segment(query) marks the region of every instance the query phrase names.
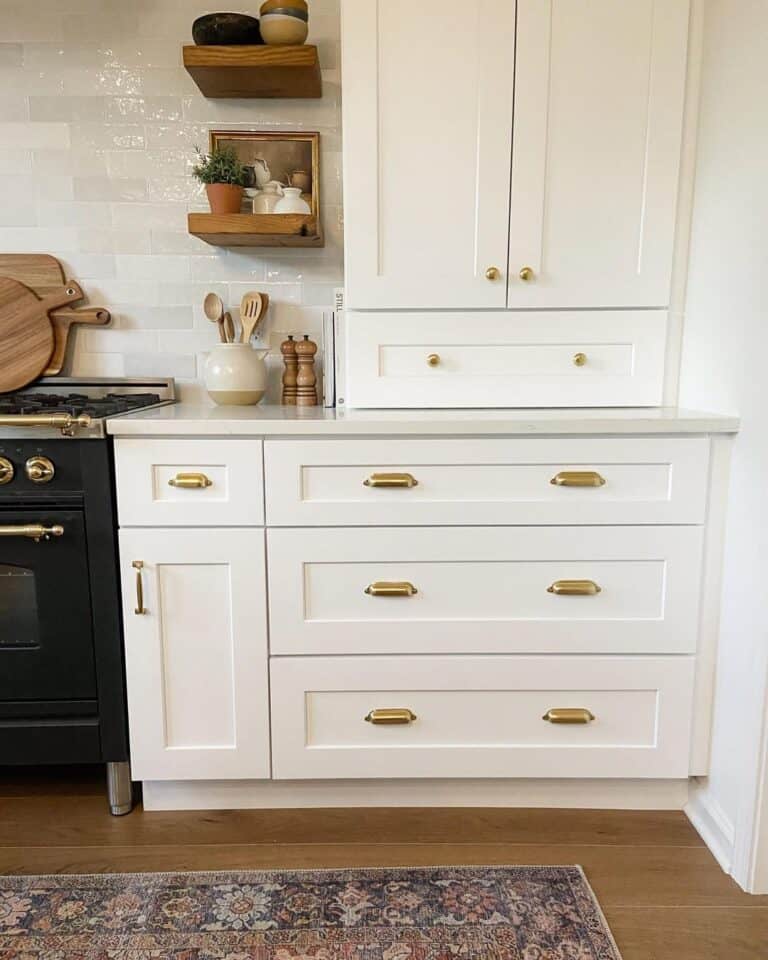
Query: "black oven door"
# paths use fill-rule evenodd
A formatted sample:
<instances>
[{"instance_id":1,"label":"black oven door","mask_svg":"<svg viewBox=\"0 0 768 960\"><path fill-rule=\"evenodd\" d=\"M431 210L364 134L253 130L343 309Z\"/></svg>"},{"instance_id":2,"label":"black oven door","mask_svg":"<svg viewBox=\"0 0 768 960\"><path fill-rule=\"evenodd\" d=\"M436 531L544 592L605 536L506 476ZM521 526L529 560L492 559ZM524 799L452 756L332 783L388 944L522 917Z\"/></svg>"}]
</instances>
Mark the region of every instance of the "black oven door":
<instances>
[{"instance_id":1,"label":"black oven door","mask_svg":"<svg viewBox=\"0 0 768 960\"><path fill-rule=\"evenodd\" d=\"M88 700L96 697L93 632L84 518L81 510L41 509L0 510L0 701Z\"/></svg>"}]
</instances>

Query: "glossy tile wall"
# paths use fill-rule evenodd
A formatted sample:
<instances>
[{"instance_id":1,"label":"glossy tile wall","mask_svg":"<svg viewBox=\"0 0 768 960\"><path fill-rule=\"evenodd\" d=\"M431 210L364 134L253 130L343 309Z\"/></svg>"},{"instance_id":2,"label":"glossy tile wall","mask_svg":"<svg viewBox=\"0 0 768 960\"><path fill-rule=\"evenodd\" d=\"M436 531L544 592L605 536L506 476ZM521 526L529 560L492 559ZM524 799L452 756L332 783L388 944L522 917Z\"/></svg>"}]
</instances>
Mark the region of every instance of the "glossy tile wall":
<instances>
[{"instance_id":1,"label":"glossy tile wall","mask_svg":"<svg viewBox=\"0 0 768 960\"><path fill-rule=\"evenodd\" d=\"M110 307L115 318L111 329L79 329L68 368L76 375L169 375L179 378L185 398L196 398L205 353L215 341L215 328L202 316L202 296L211 289L234 307L248 288L268 291L272 304L267 336L274 347L286 332L317 333L343 275L339 48L339 0L311 0L310 42L319 44L324 86L323 100L205 100L181 65L181 44L191 42L191 21L216 7L197 0L0 0L0 251L54 253L87 291L91 302ZM326 248L317 250L248 249L228 250L212 247L186 234L187 211L208 208L203 192L189 174L196 144L206 145L209 128L317 130L321 133L322 201ZM238 12L258 13L258 3L232 7Z\"/></svg>"}]
</instances>

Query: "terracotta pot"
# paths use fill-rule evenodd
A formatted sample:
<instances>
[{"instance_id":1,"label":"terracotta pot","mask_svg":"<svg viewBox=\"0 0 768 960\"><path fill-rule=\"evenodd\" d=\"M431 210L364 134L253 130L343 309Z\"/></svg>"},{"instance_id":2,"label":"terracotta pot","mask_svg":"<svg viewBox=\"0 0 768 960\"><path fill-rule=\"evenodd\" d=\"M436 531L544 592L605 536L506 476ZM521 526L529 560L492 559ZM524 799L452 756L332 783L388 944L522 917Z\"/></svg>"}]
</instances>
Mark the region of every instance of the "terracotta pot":
<instances>
[{"instance_id":1,"label":"terracotta pot","mask_svg":"<svg viewBox=\"0 0 768 960\"><path fill-rule=\"evenodd\" d=\"M236 214L240 212L243 195L243 187L229 184L216 183L206 185L206 190L212 214Z\"/></svg>"}]
</instances>

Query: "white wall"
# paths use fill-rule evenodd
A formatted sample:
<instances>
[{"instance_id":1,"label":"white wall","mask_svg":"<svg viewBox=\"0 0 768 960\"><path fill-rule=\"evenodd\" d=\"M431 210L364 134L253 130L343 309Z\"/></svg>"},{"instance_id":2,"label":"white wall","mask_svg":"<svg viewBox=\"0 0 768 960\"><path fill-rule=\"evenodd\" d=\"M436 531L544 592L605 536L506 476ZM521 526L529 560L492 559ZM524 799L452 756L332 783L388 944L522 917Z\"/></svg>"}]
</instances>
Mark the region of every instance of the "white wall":
<instances>
[{"instance_id":1,"label":"white wall","mask_svg":"<svg viewBox=\"0 0 768 960\"><path fill-rule=\"evenodd\" d=\"M768 668L768 593L765 576L768 547L768 235L768 4L763 0L706 0L703 81L691 256L679 401L683 406L740 414L743 426L734 448L727 530L721 635L711 776L700 797L712 814L737 834L754 797L758 761L756 740L747 733L758 725L757 711Z\"/></svg>"},{"instance_id":2,"label":"white wall","mask_svg":"<svg viewBox=\"0 0 768 960\"><path fill-rule=\"evenodd\" d=\"M7 252L46 252L58 256L96 304L110 307L116 318L112 329L78 330L72 370L81 375L167 375L191 382L198 378L201 354L215 342L215 328L203 319L201 305L205 291L214 290L235 306L246 289L263 289L272 297L271 328L279 341L281 332L318 332L323 308L333 304L332 290L342 281L341 166L339 55L339 0L311 0L310 41L319 44L324 84L323 100L207 101L181 66L181 45L190 41L193 18L217 7L203 0L0 0L0 250ZM221 250L186 235L187 209L207 209L204 196L189 174L195 144L206 145L210 128L320 130L324 222L327 244L325 250ZM254 13L260 3L235 4L233 9Z\"/></svg>"}]
</instances>

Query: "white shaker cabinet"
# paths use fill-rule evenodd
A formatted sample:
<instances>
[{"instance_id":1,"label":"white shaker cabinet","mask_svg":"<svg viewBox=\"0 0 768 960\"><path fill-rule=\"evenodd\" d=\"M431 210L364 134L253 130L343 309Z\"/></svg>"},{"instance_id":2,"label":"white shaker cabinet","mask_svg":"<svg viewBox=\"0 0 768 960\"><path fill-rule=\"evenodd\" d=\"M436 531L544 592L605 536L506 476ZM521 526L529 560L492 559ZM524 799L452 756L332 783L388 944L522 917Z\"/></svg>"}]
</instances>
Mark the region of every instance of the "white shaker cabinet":
<instances>
[{"instance_id":1,"label":"white shaker cabinet","mask_svg":"<svg viewBox=\"0 0 768 960\"><path fill-rule=\"evenodd\" d=\"M449 0L343 0L343 80L346 262L346 296L350 308L501 308L505 306L514 79L515 1Z\"/></svg>"},{"instance_id":2,"label":"white shaker cabinet","mask_svg":"<svg viewBox=\"0 0 768 960\"><path fill-rule=\"evenodd\" d=\"M264 530L260 529L123 529L119 532L124 603L126 671L133 774L137 780L258 779L270 777Z\"/></svg>"},{"instance_id":3,"label":"white shaker cabinet","mask_svg":"<svg viewBox=\"0 0 768 960\"><path fill-rule=\"evenodd\" d=\"M666 307L669 299L686 82L689 0L507 0L470 3L465 0L343 0L343 42L346 272L346 302L349 310L420 310Z\"/></svg>"},{"instance_id":4,"label":"white shaker cabinet","mask_svg":"<svg viewBox=\"0 0 768 960\"><path fill-rule=\"evenodd\" d=\"M666 307L669 303L686 82L689 0L518 0L516 77L510 230L509 308Z\"/></svg>"}]
</instances>

